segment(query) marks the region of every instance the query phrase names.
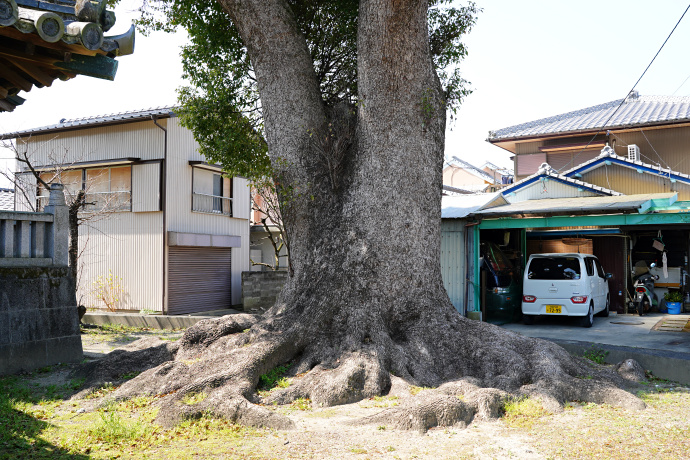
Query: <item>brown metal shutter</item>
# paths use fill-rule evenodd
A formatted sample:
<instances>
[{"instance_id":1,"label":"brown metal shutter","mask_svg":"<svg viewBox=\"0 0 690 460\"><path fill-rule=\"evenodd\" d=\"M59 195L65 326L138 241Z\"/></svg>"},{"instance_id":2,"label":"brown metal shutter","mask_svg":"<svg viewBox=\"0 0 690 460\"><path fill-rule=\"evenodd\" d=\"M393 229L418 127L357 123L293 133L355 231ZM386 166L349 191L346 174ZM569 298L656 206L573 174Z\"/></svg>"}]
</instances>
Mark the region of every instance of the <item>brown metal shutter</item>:
<instances>
[{"instance_id":1,"label":"brown metal shutter","mask_svg":"<svg viewBox=\"0 0 690 460\"><path fill-rule=\"evenodd\" d=\"M517 175L520 176L530 175L537 172L542 163L546 162L546 154L542 153L536 154L524 154L516 156L517 162Z\"/></svg>"},{"instance_id":2,"label":"brown metal shutter","mask_svg":"<svg viewBox=\"0 0 690 460\"><path fill-rule=\"evenodd\" d=\"M547 157L547 161L553 168L562 173L596 157L600 154L600 151L578 151L576 152L549 153Z\"/></svg>"},{"instance_id":3,"label":"brown metal shutter","mask_svg":"<svg viewBox=\"0 0 690 460\"><path fill-rule=\"evenodd\" d=\"M173 315L186 314L227 308L231 307L231 248L169 247L168 277L168 314Z\"/></svg>"},{"instance_id":4,"label":"brown metal shutter","mask_svg":"<svg viewBox=\"0 0 690 460\"><path fill-rule=\"evenodd\" d=\"M572 158L573 156L571 152L566 152L562 153L552 153L547 155L547 161L550 166L558 172L562 172L568 169L572 168Z\"/></svg>"}]
</instances>

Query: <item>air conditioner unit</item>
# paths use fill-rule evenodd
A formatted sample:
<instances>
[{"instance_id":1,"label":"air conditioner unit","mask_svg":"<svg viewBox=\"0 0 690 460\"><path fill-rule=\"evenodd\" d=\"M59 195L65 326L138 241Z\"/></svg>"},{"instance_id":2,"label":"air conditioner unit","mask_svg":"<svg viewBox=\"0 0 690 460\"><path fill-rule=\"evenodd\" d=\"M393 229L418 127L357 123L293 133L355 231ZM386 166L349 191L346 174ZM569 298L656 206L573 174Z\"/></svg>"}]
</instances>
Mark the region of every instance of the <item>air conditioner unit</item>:
<instances>
[{"instance_id":1,"label":"air conditioner unit","mask_svg":"<svg viewBox=\"0 0 690 460\"><path fill-rule=\"evenodd\" d=\"M640 161L640 151L639 147L635 144L630 144L632 145L628 145L628 154L627 156L628 160L635 161Z\"/></svg>"}]
</instances>

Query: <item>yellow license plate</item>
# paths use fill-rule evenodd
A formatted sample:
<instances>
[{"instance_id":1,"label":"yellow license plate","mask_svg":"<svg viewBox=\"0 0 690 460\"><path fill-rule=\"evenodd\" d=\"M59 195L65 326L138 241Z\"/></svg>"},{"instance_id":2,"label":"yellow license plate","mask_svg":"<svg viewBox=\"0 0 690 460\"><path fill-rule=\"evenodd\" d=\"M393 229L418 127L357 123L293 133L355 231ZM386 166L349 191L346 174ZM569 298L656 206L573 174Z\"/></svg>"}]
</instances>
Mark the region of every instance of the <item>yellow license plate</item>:
<instances>
[{"instance_id":1,"label":"yellow license plate","mask_svg":"<svg viewBox=\"0 0 690 460\"><path fill-rule=\"evenodd\" d=\"M561 306L559 305L546 305L546 313L553 313L560 314L561 312Z\"/></svg>"}]
</instances>

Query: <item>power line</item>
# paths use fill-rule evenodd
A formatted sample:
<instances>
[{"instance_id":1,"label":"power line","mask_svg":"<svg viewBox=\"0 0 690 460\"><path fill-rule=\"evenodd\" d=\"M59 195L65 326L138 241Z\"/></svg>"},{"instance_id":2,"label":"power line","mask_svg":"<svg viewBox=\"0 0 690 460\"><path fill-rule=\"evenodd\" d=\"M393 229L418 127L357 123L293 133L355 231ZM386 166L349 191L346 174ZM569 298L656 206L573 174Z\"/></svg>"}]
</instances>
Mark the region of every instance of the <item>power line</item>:
<instances>
[{"instance_id":1,"label":"power line","mask_svg":"<svg viewBox=\"0 0 690 460\"><path fill-rule=\"evenodd\" d=\"M574 156L573 161L584 151L585 151L594 140L602 131L607 126L609 122L618 111L635 89L636 87L647 72L668 41L690 8L690 3L683 13L670 33L646 68L622 101L592 138L583 149Z\"/></svg>"}]
</instances>

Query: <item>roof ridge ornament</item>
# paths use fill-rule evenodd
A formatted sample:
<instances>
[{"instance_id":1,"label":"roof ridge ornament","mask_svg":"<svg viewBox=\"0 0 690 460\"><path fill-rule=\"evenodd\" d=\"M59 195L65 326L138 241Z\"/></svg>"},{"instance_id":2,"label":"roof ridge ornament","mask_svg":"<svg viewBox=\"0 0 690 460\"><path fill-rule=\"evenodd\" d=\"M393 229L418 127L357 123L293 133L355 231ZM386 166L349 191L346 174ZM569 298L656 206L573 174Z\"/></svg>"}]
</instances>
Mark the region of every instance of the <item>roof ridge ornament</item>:
<instances>
[{"instance_id":1,"label":"roof ridge ornament","mask_svg":"<svg viewBox=\"0 0 690 460\"><path fill-rule=\"evenodd\" d=\"M600 157L615 157L617 156L615 152L612 147L611 148L608 142L607 142L605 147L601 149Z\"/></svg>"},{"instance_id":2,"label":"roof ridge ornament","mask_svg":"<svg viewBox=\"0 0 690 460\"><path fill-rule=\"evenodd\" d=\"M636 101L639 99L640 99L640 95L638 91L636 90L632 90L627 96L625 100L625 103Z\"/></svg>"}]
</instances>

